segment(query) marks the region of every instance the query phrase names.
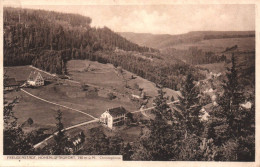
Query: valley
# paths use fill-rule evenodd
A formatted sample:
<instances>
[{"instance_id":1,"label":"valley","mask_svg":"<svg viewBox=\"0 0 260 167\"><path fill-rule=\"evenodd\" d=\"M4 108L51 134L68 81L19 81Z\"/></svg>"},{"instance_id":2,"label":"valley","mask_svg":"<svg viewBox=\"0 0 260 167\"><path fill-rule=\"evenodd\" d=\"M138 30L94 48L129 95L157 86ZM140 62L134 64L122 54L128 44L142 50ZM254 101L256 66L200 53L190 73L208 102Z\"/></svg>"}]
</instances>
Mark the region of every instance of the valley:
<instances>
[{"instance_id":1,"label":"valley","mask_svg":"<svg viewBox=\"0 0 260 167\"><path fill-rule=\"evenodd\" d=\"M15 106L14 111L15 115L18 119L18 123L22 124L26 122L29 117L35 122L30 126L26 126L24 127L26 134L39 129L46 129L45 133L49 134L49 135L55 132L55 115L57 110L61 110L63 113L64 128L89 121L94 119L87 115L56 105L50 104L50 102L61 105L90 114L97 118L108 109L120 106L122 106L130 112L139 110L145 100L146 102L142 109L152 107L154 98L157 94L158 89L155 84L132 73L120 68L116 68L110 64L103 64L86 60L70 60L67 66L70 79L61 79L52 75L48 75L42 71L38 70L46 81L46 85L38 88L21 88L32 95L47 101L43 101L33 97L20 90L5 93L5 97L6 101L11 101L17 96L20 102ZM5 73L9 78L14 78L18 81L21 80L25 81L28 77L31 71L36 70L30 66L5 67ZM166 88L164 90L167 96L177 98L179 92ZM148 98L147 100L138 99L133 97L133 95L141 96L140 95L143 90ZM68 131L68 135L73 132L82 130L87 131L84 127L75 128L72 132ZM109 99L108 94L111 93L116 96L115 99ZM132 132L128 137L127 141L131 142L135 142L131 136ZM137 127L128 129L133 131L135 129L140 132L140 128ZM84 90L83 86L87 86L86 90ZM135 79L131 79L133 75ZM128 133L126 129L126 135ZM97 124L96 126L101 126Z\"/></svg>"},{"instance_id":2,"label":"valley","mask_svg":"<svg viewBox=\"0 0 260 167\"><path fill-rule=\"evenodd\" d=\"M255 78L256 42L255 31L245 30L231 31L227 29L215 31L195 31L195 27L183 27L183 34L174 34L178 31L168 34L137 33L129 32L120 32L106 26L100 27L89 16L72 13L11 7L5 7L3 12L4 20L3 56L4 70L3 80L4 124L4 155L122 155L122 160L172 161L255 161ZM147 22L142 19L142 24L158 23L155 21ZM168 22L159 25L163 27L173 24ZM143 26L148 30L151 26ZM102 21L108 22L110 18ZM159 18L166 15L158 15ZM173 26L168 30L174 30Z\"/></svg>"}]
</instances>

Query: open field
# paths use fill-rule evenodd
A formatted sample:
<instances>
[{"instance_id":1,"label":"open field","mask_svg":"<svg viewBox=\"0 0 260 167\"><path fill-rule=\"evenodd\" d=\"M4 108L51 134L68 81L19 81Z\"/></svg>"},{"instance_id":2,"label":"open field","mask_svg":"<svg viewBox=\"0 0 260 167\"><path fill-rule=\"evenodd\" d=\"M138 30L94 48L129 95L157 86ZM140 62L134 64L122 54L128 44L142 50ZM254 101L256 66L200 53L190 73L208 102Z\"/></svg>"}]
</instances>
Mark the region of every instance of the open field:
<instances>
[{"instance_id":1,"label":"open field","mask_svg":"<svg viewBox=\"0 0 260 167\"><path fill-rule=\"evenodd\" d=\"M96 62L85 60L70 60L67 65L70 76L75 80L82 82L80 83L93 84L98 85L103 87L104 89L108 90L108 89L118 93L130 96L132 94L136 94L137 90L134 86L136 83L140 89L141 87L148 97L156 97L158 89L154 83L149 81L134 74L125 70L121 73L113 65L109 64L103 64ZM173 96L177 98L178 92L166 88L164 90L167 96ZM125 87L127 81L128 88ZM134 75L134 79L130 78Z\"/></svg>"},{"instance_id":2,"label":"open field","mask_svg":"<svg viewBox=\"0 0 260 167\"><path fill-rule=\"evenodd\" d=\"M86 96L82 90L81 91L80 86L75 86L59 85L51 84L40 88L34 89L27 88L25 90L34 95L53 102L73 108L77 109L92 115L96 117L99 117L106 109L115 107L119 106L123 106L130 111L136 109L134 105L130 100L126 101L121 101L121 99L118 99L110 100L106 97L101 97L97 95L91 96ZM69 95L72 90L76 95L76 90L79 95L77 96L73 96Z\"/></svg>"},{"instance_id":3,"label":"open field","mask_svg":"<svg viewBox=\"0 0 260 167\"><path fill-rule=\"evenodd\" d=\"M205 40L197 42L186 44L173 45L172 48L178 49L181 50L187 50L191 47L198 47L198 49L201 49L205 51L221 52L225 50L228 47L235 46L233 45L238 45L239 50L242 51L250 51L255 50L255 38L253 37L249 37L247 38L233 38L219 39L215 39Z\"/></svg>"},{"instance_id":4,"label":"open field","mask_svg":"<svg viewBox=\"0 0 260 167\"><path fill-rule=\"evenodd\" d=\"M130 112L138 110L141 102L133 101L131 96L140 92L136 86L136 85L143 90L150 99L145 107L151 107L154 98L157 94L158 88L156 88L155 84L124 70L117 68L110 64L102 64L85 60L73 60L68 62L68 68L69 74L72 80L53 79L50 83L44 86L36 88L22 88L27 92L44 100L37 99L21 91L16 91L5 93L6 100L12 101L16 96L19 97L19 102L14 109L15 115L18 119L18 123L21 124L25 122L28 118L32 118L34 122L30 127L26 127L28 132L35 129L42 128L47 128L50 134L55 131L56 121L55 119L56 111L60 109L63 113L63 119L64 127L67 127L92 120L93 118L76 111L56 105L50 103L55 103L92 115L97 118L106 110L110 108L121 106L125 107ZM6 73L11 77L15 77L18 80L25 80L33 69L28 66L21 66L17 67L11 67L5 68ZM124 129L120 134L125 140L131 142L137 139L141 130L139 126ZM88 133L86 127L92 127L90 125L79 127L67 132L71 135L83 130L86 133ZM164 89L170 97L172 96L177 97L178 92L168 89ZM117 97L111 101L108 97L107 94L112 92ZM50 78L51 76L41 72L44 78ZM88 85L87 90L82 89L83 83Z\"/></svg>"},{"instance_id":5,"label":"open field","mask_svg":"<svg viewBox=\"0 0 260 167\"><path fill-rule=\"evenodd\" d=\"M14 107L14 111L15 115L18 119L18 123L21 124L25 122L28 118L32 118L34 122L34 123L31 128L51 128L51 129L55 128L56 124L56 122L55 117L57 113L56 112L57 110L61 110L63 114L63 119L64 127L66 127L83 122L88 121L93 119L89 117L84 115L64 108L49 104L34 98L20 91L16 92L11 92L7 94L6 95L6 100L11 100L15 98L17 96L19 99L19 103Z\"/></svg>"}]
</instances>

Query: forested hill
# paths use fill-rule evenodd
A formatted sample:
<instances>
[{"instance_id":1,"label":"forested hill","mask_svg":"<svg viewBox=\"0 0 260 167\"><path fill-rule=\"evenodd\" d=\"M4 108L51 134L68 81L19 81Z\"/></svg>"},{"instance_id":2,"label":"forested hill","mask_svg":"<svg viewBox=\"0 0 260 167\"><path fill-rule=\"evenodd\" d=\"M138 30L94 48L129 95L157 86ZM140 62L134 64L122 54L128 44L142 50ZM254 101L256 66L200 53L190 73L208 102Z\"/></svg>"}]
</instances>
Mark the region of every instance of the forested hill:
<instances>
[{"instance_id":1,"label":"forested hill","mask_svg":"<svg viewBox=\"0 0 260 167\"><path fill-rule=\"evenodd\" d=\"M115 67L120 66L125 69L153 82L174 89L178 89L183 78L190 71L198 71L198 70L179 60L166 55L162 55L158 50L146 47L142 47L129 41L106 27L102 28L97 28L91 27L91 18L73 14L67 14L40 10L36 10L16 8L4 8L4 66L31 65L52 73L61 74L67 74L66 65L67 61L74 59L87 59L93 61L97 61L101 63L112 63ZM202 75L196 72L195 79L202 78Z\"/></svg>"},{"instance_id":2,"label":"forested hill","mask_svg":"<svg viewBox=\"0 0 260 167\"><path fill-rule=\"evenodd\" d=\"M233 38L238 38L255 37L255 32L253 31L193 31L188 33L176 35L162 34L156 34L142 33L122 32L118 33L127 39L142 46L145 46L159 49L163 49L171 47L174 45L179 44L191 43L198 42L204 40L216 39Z\"/></svg>"},{"instance_id":3,"label":"forested hill","mask_svg":"<svg viewBox=\"0 0 260 167\"><path fill-rule=\"evenodd\" d=\"M4 8L4 65L25 65L30 64L37 65L51 71L60 73L62 70L50 69L54 66L62 66L66 60L73 59L85 59L89 54L97 51L121 49L127 51L133 51L144 52L148 51L153 52L157 50L146 47L141 47L136 44L129 41L112 31L107 27L101 28L97 28L91 27L91 18L75 14L69 14L38 10L15 8L9 8ZM48 64L39 63L43 60ZM45 67L52 63L51 67Z\"/></svg>"}]
</instances>

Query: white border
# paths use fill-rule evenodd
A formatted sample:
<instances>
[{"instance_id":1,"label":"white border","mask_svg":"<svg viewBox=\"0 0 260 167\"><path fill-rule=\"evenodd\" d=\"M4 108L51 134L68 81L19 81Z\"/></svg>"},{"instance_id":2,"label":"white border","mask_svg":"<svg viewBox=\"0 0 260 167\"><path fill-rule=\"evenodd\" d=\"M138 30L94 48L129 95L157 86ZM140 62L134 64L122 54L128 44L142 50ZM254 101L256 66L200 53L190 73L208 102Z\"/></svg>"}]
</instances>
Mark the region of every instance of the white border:
<instances>
[{"instance_id":1,"label":"white border","mask_svg":"<svg viewBox=\"0 0 260 167\"><path fill-rule=\"evenodd\" d=\"M169 0L128 0L90 0L86 1L78 0L61 0L57 1L49 0L0 0L0 38L3 39L3 6L11 3L21 7L25 5L91 5L150 5L167 4L171 5L182 4L255 4L256 6L255 16L256 20L256 27L255 32L256 38L256 162L214 162L203 162L187 161L181 162L177 161L169 162L162 162L128 161L119 162L111 161L98 161L70 160L3 160L3 131L1 131L0 136L0 166L108 166L126 166L124 167L133 166L156 166L160 166L162 165L166 167L172 166L176 166L180 167L185 166L216 166L220 167L229 166L227 167L234 166L238 167L255 166L260 167L260 150L259 125L259 106L257 105L259 101L260 93L258 86L259 80L259 68L257 64L260 64L259 51L259 26L260 20L259 16L260 0L213 0L209 1L205 0L175 0L177 1ZM3 74L3 49L1 49L0 56L0 73ZM1 114L0 119L0 125L3 125L3 114ZM3 48L3 40L0 40L0 48ZM1 105L3 105L3 93L1 93ZM3 75L1 75L0 83L3 85ZM3 92L3 86L1 86L1 92Z\"/></svg>"}]
</instances>

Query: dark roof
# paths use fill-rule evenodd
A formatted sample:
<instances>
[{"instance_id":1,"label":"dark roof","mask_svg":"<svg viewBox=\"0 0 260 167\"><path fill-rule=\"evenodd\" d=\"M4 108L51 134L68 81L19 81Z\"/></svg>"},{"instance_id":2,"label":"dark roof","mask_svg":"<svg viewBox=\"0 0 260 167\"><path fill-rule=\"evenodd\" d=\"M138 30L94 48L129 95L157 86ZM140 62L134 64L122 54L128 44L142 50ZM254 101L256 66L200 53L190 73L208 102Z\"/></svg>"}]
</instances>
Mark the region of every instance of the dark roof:
<instances>
[{"instance_id":1,"label":"dark roof","mask_svg":"<svg viewBox=\"0 0 260 167\"><path fill-rule=\"evenodd\" d=\"M4 86L17 86L20 85L16 82L15 78L6 78L8 79L4 79Z\"/></svg>"},{"instance_id":2,"label":"dark roof","mask_svg":"<svg viewBox=\"0 0 260 167\"><path fill-rule=\"evenodd\" d=\"M69 141L71 145L72 146L76 146L80 144L84 143L85 139L85 136L83 132L80 133L72 138L70 139L69 137Z\"/></svg>"},{"instance_id":3,"label":"dark roof","mask_svg":"<svg viewBox=\"0 0 260 167\"><path fill-rule=\"evenodd\" d=\"M108 111L110 114L110 115L114 117L122 114L126 114L127 112L125 108L123 107L116 107L118 108L113 108L108 110Z\"/></svg>"},{"instance_id":4,"label":"dark roof","mask_svg":"<svg viewBox=\"0 0 260 167\"><path fill-rule=\"evenodd\" d=\"M206 105L205 104L204 108L207 112L211 112L213 108L214 104L213 106L213 103L210 103Z\"/></svg>"},{"instance_id":5,"label":"dark roof","mask_svg":"<svg viewBox=\"0 0 260 167\"><path fill-rule=\"evenodd\" d=\"M35 71L31 71L30 76L29 74L28 80L32 81L36 81L35 80L38 75L40 75L40 73Z\"/></svg>"}]
</instances>

